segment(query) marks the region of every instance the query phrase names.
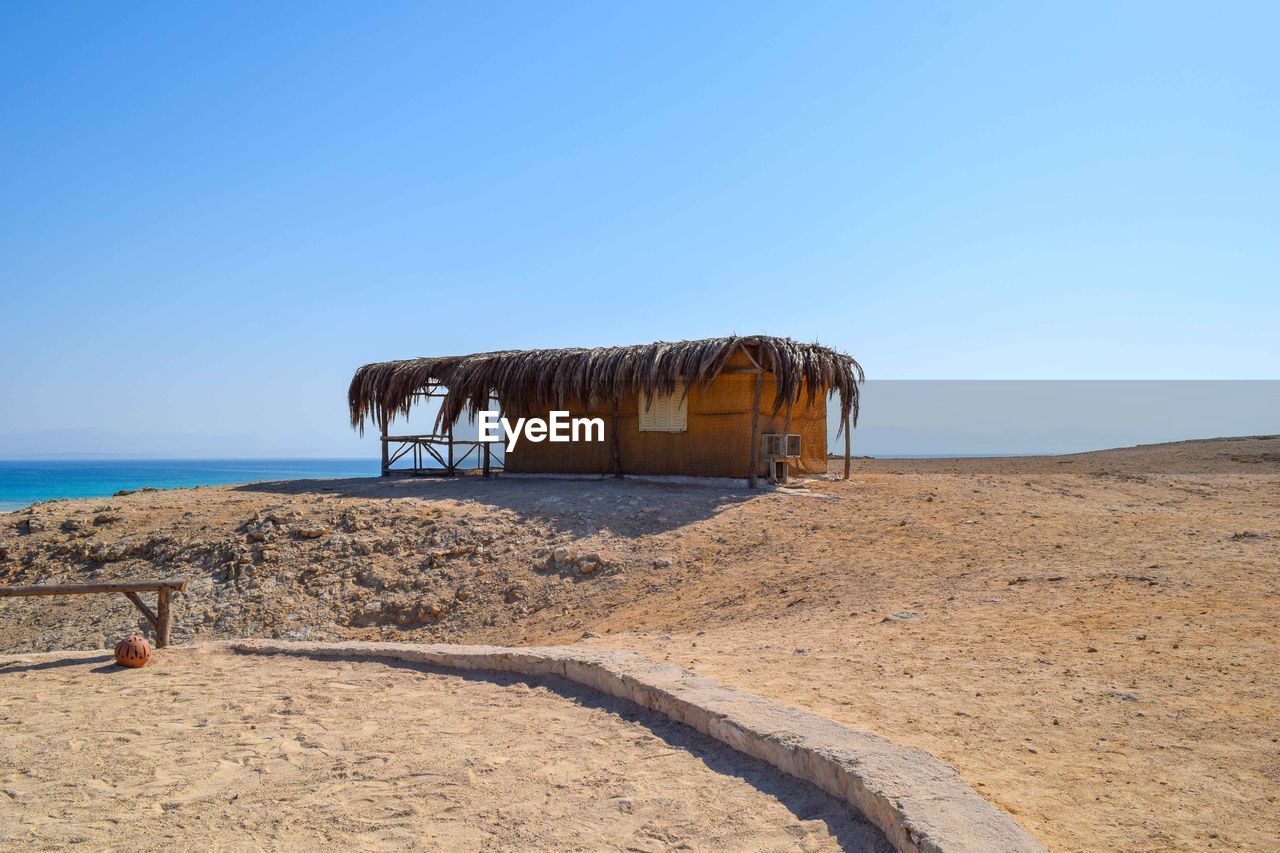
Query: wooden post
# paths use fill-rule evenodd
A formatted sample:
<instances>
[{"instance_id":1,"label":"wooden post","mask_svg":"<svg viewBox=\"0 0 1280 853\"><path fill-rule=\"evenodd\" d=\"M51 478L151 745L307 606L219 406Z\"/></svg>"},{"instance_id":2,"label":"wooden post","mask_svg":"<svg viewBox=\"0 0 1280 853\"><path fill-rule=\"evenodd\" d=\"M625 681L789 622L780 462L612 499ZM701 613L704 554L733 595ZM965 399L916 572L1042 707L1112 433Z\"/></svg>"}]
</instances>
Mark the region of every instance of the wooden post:
<instances>
[{"instance_id":1,"label":"wooden post","mask_svg":"<svg viewBox=\"0 0 1280 853\"><path fill-rule=\"evenodd\" d=\"M384 415L380 420L381 444L381 476L385 477L389 476L390 466L388 438L388 423L387 419Z\"/></svg>"},{"instance_id":2,"label":"wooden post","mask_svg":"<svg viewBox=\"0 0 1280 853\"><path fill-rule=\"evenodd\" d=\"M447 427L447 439L448 443L447 452L447 473L451 476L455 473L454 452L453 423Z\"/></svg>"},{"instance_id":3,"label":"wooden post","mask_svg":"<svg viewBox=\"0 0 1280 853\"><path fill-rule=\"evenodd\" d=\"M849 417L843 417L844 445L844 472L843 479L847 481L851 475L851 441Z\"/></svg>"},{"instance_id":4,"label":"wooden post","mask_svg":"<svg viewBox=\"0 0 1280 853\"><path fill-rule=\"evenodd\" d=\"M758 468L760 439L759 428L759 414L763 382L763 371L756 372L753 399L751 437L750 467L748 474L748 487L754 489L757 484L757 472Z\"/></svg>"},{"instance_id":5,"label":"wooden post","mask_svg":"<svg viewBox=\"0 0 1280 853\"><path fill-rule=\"evenodd\" d=\"M170 588L161 586L157 594L157 623L156 630L157 648L164 648L169 644L171 624Z\"/></svg>"},{"instance_id":6,"label":"wooden post","mask_svg":"<svg viewBox=\"0 0 1280 853\"><path fill-rule=\"evenodd\" d=\"M611 466L614 477L621 480L623 476L621 462L618 435L618 418L617 409L615 405L611 418L610 430L611 452Z\"/></svg>"},{"instance_id":7,"label":"wooden post","mask_svg":"<svg viewBox=\"0 0 1280 853\"><path fill-rule=\"evenodd\" d=\"M849 415L845 415L840 421L840 427L845 430L845 480L849 479L849 448L850 444L849 431Z\"/></svg>"},{"instance_id":8,"label":"wooden post","mask_svg":"<svg viewBox=\"0 0 1280 853\"><path fill-rule=\"evenodd\" d=\"M491 456L490 445L487 441L483 446L483 475L486 479L490 476L491 470Z\"/></svg>"}]
</instances>

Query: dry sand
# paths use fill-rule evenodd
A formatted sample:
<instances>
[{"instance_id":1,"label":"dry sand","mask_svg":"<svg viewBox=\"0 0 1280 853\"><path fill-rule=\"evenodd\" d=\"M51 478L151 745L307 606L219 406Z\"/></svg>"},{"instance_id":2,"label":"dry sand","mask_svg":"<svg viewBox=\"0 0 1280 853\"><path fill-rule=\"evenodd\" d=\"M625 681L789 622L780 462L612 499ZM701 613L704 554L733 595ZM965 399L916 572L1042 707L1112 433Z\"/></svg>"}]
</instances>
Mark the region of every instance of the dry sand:
<instances>
[{"instance_id":1,"label":"dry sand","mask_svg":"<svg viewBox=\"0 0 1280 853\"><path fill-rule=\"evenodd\" d=\"M883 837L834 799L664 718L581 690L566 682L471 676L380 663L249 657L209 648L164 650L146 670L123 670L103 655L0 664L0 848L57 849L77 844L99 849L314 849L329 845L367 849L443 849L668 850L680 847L731 850L890 850Z\"/></svg>"},{"instance_id":2,"label":"dry sand","mask_svg":"<svg viewBox=\"0 0 1280 853\"><path fill-rule=\"evenodd\" d=\"M929 751L955 766L970 783L1055 849L1280 849L1280 650L1280 437L1193 442L1061 457L1001 460L857 461L852 482L814 482L792 493L625 482L352 480L188 490L45 504L0 528L0 583L177 574L193 580L176 607L179 640L242 636L540 643L586 642L630 648ZM0 649L93 648L139 625L127 601L97 600L0 601Z\"/></svg>"}]
</instances>

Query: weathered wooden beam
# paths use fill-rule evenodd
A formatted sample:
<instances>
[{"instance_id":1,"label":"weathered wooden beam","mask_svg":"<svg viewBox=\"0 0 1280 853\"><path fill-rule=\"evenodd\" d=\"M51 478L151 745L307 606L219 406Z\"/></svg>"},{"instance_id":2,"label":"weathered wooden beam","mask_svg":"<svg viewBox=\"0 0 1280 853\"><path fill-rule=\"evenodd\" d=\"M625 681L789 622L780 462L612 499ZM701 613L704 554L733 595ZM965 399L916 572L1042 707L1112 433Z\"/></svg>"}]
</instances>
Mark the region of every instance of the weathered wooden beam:
<instances>
[{"instance_id":1,"label":"weathered wooden beam","mask_svg":"<svg viewBox=\"0 0 1280 853\"><path fill-rule=\"evenodd\" d=\"M157 637L157 645L159 645L160 623L157 614L150 609L141 599L136 592L131 591L127 591L123 593L146 618L150 624Z\"/></svg>"},{"instance_id":2,"label":"weathered wooden beam","mask_svg":"<svg viewBox=\"0 0 1280 853\"><path fill-rule=\"evenodd\" d=\"M843 418L844 444L844 466L843 479L847 481L851 475L851 446L850 425L848 416Z\"/></svg>"},{"instance_id":3,"label":"weathered wooden beam","mask_svg":"<svg viewBox=\"0 0 1280 853\"><path fill-rule=\"evenodd\" d=\"M759 424L760 406L763 384L763 373L757 373L754 386L752 413L751 438L750 466L748 474L748 485L751 489L757 486L757 474L759 458L759 449L760 441Z\"/></svg>"},{"instance_id":4,"label":"weathered wooden beam","mask_svg":"<svg viewBox=\"0 0 1280 853\"><path fill-rule=\"evenodd\" d=\"M389 456L388 422L385 416L380 420L381 446L381 476L387 476L390 470L391 461Z\"/></svg>"},{"instance_id":5,"label":"weathered wooden beam","mask_svg":"<svg viewBox=\"0 0 1280 853\"><path fill-rule=\"evenodd\" d=\"M613 476L619 479L623 478L618 435L618 414L617 416L616 406L611 416L610 432L611 450L611 465Z\"/></svg>"},{"instance_id":6,"label":"weathered wooden beam","mask_svg":"<svg viewBox=\"0 0 1280 853\"><path fill-rule=\"evenodd\" d=\"M447 468L449 474L452 475L456 473L455 464L454 453L453 424L449 424L447 432L447 451L448 455Z\"/></svg>"},{"instance_id":7,"label":"weathered wooden beam","mask_svg":"<svg viewBox=\"0 0 1280 853\"><path fill-rule=\"evenodd\" d=\"M432 458L442 466L446 466L446 461L432 444L423 444L422 447Z\"/></svg>"},{"instance_id":8,"label":"weathered wooden beam","mask_svg":"<svg viewBox=\"0 0 1280 853\"><path fill-rule=\"evenodd\" d=\"M163 648L168 645L170 636L172 618L170 598L170 589L162 587L158 592L156 634L157 648Z\"/></svg>"},{"instance_id":9,"label":"weathered wooden beam","mask_svg":"<svg viewBox=\"0 0 1280 853\"><path fill-rule=\"evenodd\" d=\"M385 452L387 445L384 441L384 472L390 470L391 465L398 461L411 451L415 449L417 445L412 442L403 442L394 452L389 455Z\"/></svg>"},{"instance_id":10,"label":"weathered wooden beam","mask_svg":"<svg viewBox=\"0 0 1280 853\"><path fill-rule=\"evenodd\" d=\"M51 595L107 593L157 592L162 588L180 591L185 590L188 582L185 578L147 581L70 584L55 584L24 586L0 586L0 598Z\"/></svg>"}]
</instances>

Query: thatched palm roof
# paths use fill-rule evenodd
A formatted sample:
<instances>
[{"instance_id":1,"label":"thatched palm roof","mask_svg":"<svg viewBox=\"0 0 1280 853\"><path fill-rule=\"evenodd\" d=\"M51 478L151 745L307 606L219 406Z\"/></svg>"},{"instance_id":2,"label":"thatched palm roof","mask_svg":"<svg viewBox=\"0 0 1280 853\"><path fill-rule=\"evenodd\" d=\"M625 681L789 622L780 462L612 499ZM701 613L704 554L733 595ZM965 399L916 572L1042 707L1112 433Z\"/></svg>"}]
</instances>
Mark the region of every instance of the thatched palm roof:
<instances>
[{"instance_id":1,"label":"thatched palm roof","mask_svg":"<svg viewBox=\"0 0 1280 853\"><path fill-rule=\"evenodd\" d=\"M453 423L465 412L473 416L487 407L493 394L505 412L524 413L565 406L571 401L582 401L589 409L618 404L624 396L643 391L650 394L670 394L681 380L688 386L710 384L740 347L745 347L764 369L775 376L778 391L772 404L775 414L805 394L810 405L819 393L839 393L842 430L857 422L858 384L865 378L861 367L851 356L823 346L767 336L732 336L699 340L586 349L576 348L506 351L372 363L358 369L348 390L352 426L363 432L364 424L390 422L396 414L408 415L415 393L435 382L447 388L436 425Z\"/></svg>"}]
</instances>

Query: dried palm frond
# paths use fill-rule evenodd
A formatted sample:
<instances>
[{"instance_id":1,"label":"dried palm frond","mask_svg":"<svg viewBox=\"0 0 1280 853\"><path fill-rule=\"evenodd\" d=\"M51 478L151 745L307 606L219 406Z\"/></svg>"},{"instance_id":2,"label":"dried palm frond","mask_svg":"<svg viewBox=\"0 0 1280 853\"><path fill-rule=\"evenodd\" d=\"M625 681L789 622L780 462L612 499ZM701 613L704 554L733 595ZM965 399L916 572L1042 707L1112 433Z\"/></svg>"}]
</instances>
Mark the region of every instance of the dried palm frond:
<instances>
[{"instance_id":1,"label":"dried palm frond","mask_svg":"<svg viewBox=\"0 0 1280 853\"><path fill-rule=\"evenodd\" d=\"M407 416L417 393L435 382L447 388L437 419L437 428L457 421L465 413L471 416L487 408L494 396L505 413L522 414L567 406L570 401L580 401L590 410L617 405L628 395L643 392L650 395L672 393L679 383L707 386L719 375L735 352L742 348L776 379L777 392L772 404L774 413L806 396L806 403L811 406L819 393L839 394L841 431L856 425L863 370L851 356L814 343L801 343L785 338L756 335L626 346L505 351L372 363L358 369L351 383L348 396L352 425L362 433L366 422L387 424L397 415Z\"/></svg>"}]
</instances>

